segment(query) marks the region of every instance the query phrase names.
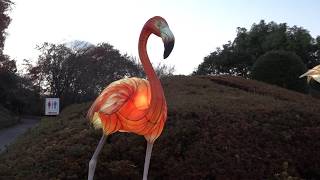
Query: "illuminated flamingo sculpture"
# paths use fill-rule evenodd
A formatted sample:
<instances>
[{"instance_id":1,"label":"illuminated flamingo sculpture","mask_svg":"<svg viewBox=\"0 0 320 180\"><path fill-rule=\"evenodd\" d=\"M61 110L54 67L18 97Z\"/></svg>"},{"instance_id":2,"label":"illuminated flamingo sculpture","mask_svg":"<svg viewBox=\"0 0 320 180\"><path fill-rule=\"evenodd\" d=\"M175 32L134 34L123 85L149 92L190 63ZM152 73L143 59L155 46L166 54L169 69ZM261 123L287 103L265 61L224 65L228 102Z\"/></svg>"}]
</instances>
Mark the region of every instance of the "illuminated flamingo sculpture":
<instances>
[{"instance_id":1,"label":"illuminated flamingo sculpture","mask_svg":"<svg viewBox=\"0 0 320 180\"><path fill-rule=\"evenodd\" d=\"M147 141L147 148L146 152L143 176L143 180L147 179L148 172L153 144L156 139L160 136L167 118L167 106L162 87L160 81L157 77L148 57L146 49L147 41L149 37L152 33L162 38L164 45L164 58L168 57L172 50L174 45L174 37L166 21L161 17L157 16L148 20L141 31L138 48L140 58L148 80L133 77L119 80L112 83L106 87L92 105L88 112L87 116L96 128L103 128L103 135L89 163L88 180L92 180L93 179L98 156L103 146L107 136L118 131L123 132L131 132L139 135L143 135Z\"/></svg>"},{"instance_id":2,"label":"illuminated flamingo sculpture","mask_svg":"<svg viewBox=\"0 0 320 180\"><path fill-rule=\"evenodd\" d=\"M300 76L300 78L307 76L307 80L308 82L312 79L313 79L319 83L320 83L320 65L318 65L309 70L305 73Z\"/></svg>"}]
</instances>

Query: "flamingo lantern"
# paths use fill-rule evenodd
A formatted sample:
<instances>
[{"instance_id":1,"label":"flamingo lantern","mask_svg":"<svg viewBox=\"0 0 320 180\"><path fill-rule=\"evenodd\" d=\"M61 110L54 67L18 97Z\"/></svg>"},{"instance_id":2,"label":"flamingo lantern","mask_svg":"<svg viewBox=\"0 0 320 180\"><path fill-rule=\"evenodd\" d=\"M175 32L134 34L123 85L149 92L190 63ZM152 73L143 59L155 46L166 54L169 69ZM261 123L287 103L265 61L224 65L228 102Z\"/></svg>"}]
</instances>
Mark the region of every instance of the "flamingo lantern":
<instances>
[{"instance_id":1,"label":"flamingo lantern","mask_svg":"<svg viewBox=\"0 0 320 180\"><path fill-rule=\"evenodd\" d=\"M129 132L144 136L147 141L147 145L143 176L143 180L147 179L152 149L154 142L160 136L167 118L167 107L166 102L161 84L150 62L146 49L147 41L150 35L153 34L162 38L164 45L164 58L168 57L172 50L174 45L174 37L165 19L159 16L155 16L146 22L140 34L138 48L139 52L139 56L148 80L134 77L122 79L114 82L107 86L94 102L87 113L87 117L95 128L102 128L103 134L97 147L89 163L88 180L92 180L94 176L98 156L105 142L107 136L116 132Z\"/></svg>"},{"instance_id":2,"label":"flamingo lantern","mask_svg":"<svg viewBox=\"0 0 320 180\"><path fill-rule=\"evenodd\" d=\"M311 79L313 79L319 83L320 83L320 65L318 65L309 70L305 73L300 76L299 78L301 78L307 76L307 80L309 83Z\"/></svg>"}]
</instances>

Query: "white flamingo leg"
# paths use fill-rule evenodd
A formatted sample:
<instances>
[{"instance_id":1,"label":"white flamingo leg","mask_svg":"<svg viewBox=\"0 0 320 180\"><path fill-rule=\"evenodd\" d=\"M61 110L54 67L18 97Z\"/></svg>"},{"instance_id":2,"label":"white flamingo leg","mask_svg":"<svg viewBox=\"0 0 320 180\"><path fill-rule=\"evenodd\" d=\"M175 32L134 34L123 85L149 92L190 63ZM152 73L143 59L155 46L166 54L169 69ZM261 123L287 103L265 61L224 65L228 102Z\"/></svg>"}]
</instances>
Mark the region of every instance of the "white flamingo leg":
<instances>
[{"instance_id":1,"label":"white flamingo leg","mask_svg":"<svg viewBox=\"0 0 320 180\"><path fill-rule=\"evenodd\" d=\"M104 144L107 137L107 136L103 134L95 151L89 163L88 180L93 180L94 175L97 162L98 157Z\"/></svg>"},{"instance_id":2,"label":"white flamingo leg","mask_svg":"<svg viewBox=\"0 0 320 180\"><path fill-rule=\"evenodd\" d=\"M153 145L153 143L151 143L147 142L147 146L145 160L144 169L143 176L143 180L147 180L148 172L150 161L152 151Z\"/></svg>"}]
</instances>

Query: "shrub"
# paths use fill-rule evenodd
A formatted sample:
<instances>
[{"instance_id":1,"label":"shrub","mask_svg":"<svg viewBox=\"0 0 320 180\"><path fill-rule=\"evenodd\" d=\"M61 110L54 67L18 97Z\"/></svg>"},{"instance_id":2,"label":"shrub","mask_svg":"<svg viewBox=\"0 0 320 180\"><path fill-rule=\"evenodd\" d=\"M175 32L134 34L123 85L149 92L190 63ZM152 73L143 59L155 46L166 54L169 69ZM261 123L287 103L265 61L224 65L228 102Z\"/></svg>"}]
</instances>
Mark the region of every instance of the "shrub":
<instances>
[{"instance_id":1,"label":"shrub","mask_svg":"<svg viewBox=\"0 0 320 180\"><path fill-rule=\"evenodd\" d=\"M277 85L285 88L300 92L307 92L307 82L303 79L299 79L299 76L305 72L306 68L302 61L300 57L295 54L296 53L285 51L271 51L259 57L255 63L252 68L252 78L261 81L271 84Z\"/></svg>"}]
</instances>

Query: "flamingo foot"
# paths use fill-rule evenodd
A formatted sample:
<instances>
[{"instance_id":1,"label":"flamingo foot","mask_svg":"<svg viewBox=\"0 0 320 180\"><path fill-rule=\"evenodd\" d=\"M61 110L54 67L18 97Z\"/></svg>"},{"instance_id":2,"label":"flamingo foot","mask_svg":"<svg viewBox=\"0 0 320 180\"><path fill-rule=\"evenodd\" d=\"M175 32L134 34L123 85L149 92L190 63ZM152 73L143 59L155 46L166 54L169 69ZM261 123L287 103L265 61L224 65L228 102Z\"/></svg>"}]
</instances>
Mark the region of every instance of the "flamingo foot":
<instances>
[{"instance_id":1,"label":"flamingo foot","mask_svg":"<svg viewBox=\"0 0 320 180\"><path fill-rule=\"evenodd\" d=\"M143 176L143 180L147 180L148 173L149 167L151 156L153 145L153 143L151 143L147 142L147 146L145 160L144 169Z\"/></svg>"},{"instance_id":2,"label":"flamingo foot","mask_svg":"<svg viewBox=\"0 0 320 180\"><path fill-rule=\"evenodd\" d=\"M93 180L94 175L97 162L97 160L103 146L104 146L105 141L107 137L107 136L103 134L95 151L89 163L88 180Z\"/></svg>"}]
</instances>

